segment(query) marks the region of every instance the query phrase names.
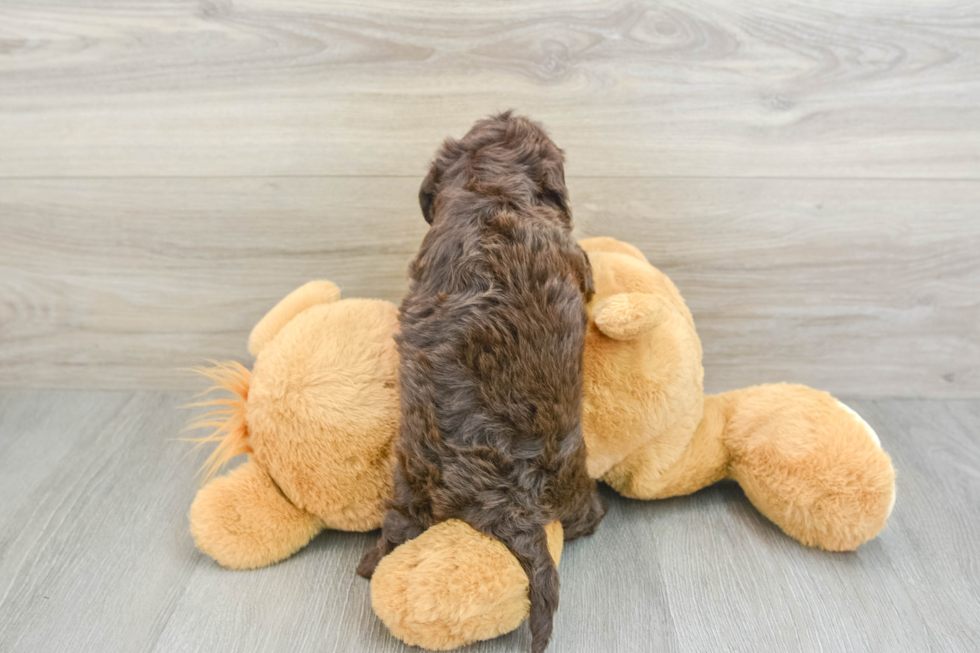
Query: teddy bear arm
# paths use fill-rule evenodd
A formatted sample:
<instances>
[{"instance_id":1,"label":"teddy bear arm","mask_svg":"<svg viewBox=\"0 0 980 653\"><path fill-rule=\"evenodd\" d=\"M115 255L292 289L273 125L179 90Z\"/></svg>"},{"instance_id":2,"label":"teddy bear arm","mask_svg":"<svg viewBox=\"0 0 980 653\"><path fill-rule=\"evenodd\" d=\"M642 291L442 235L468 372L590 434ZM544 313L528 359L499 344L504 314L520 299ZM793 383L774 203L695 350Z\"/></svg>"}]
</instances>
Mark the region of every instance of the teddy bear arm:
<instances>
[{"instance_id":1,"label":"teddy bear arm","mask_svg":"<svg viewBox=\"0 0 980 653\"><path fill-rule=\"evenodd\" d=\"M591 314L597 328L608 337L624 341L635 340L649 333L659 324L663 323L674 311L663 296L651 293L629 292L608 296L596 302Z\"/></svg>"},{"instance_id":2,"label":"teddy bear arm","mask_svg":"<svg viewBox=\"0 0 980 653\"><path fill-rule=\"evenodd\" d=\"M262 349L275 337L284 326L300 313L315 305L336 302L340 297L340 289L330 281L311 281L296 289L277 303L255 326L249 336L248 349L253 356L257 356Z\"/></svg>"},{"instance_id":3,"label":"teddy bear arm","mask_svg":"<svg viewBox=\"0 0 980 653\"><path fill-rule=\"evenodd\" d=\"M324 526L320 518L294 505L285 497L265 470L253 460L249 460L226 475L213 480L199 490L190 510L190 529L198 548L224 566L233 569L251 569L270 565L288 557L307 544Z\"/></svg>"}]
</instances>

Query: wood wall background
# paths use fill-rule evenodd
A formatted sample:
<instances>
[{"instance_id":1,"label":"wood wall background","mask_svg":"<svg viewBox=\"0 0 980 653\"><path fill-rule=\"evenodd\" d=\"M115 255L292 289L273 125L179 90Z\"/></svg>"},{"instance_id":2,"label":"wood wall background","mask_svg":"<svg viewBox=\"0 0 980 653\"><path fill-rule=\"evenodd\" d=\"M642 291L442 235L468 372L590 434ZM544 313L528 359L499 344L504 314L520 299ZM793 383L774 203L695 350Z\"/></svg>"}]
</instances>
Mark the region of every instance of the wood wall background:
<instances>
[{"instance_id":1,"label":"wood wall background","mask_svg":"<svg viewBox=\"0 0 980 653\"><path fill-rule=\"evenodd\" d=\"M675 281L691 306L704 344L707 387L715 391L767 381L797 381L849 395L980 397L980 5L973 1L727 1L605 2L546 0L494 3L129 0L0 0L0 387L175 388L196 386L180 368L211 358L248 360L244 345L249 329L282 295L313 277L338 281L346 295L398 299L405 286L403 272L425 229L415 194L430 156L444 135L461 135L475 118L511 106L544 122L568 156L567 175L580 235L612 235L636 244Z\"/></svg>"}]
</instances>

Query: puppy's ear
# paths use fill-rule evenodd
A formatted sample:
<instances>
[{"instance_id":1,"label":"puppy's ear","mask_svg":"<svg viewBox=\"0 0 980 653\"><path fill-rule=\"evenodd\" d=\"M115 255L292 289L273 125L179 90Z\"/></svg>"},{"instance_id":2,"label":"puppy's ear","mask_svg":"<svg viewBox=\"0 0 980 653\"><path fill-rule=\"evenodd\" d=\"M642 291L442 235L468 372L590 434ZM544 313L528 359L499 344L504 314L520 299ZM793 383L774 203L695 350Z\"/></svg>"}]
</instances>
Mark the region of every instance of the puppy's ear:
<instances>
[{"instance_id":1,"label":"puppy's ear","mask_svg":"<svg viewBox=\"0 0 980 653\"><path fill-rule=\"evenodd\" d=\"M620 293L602 299L596 303L592 311L592 316L598 329L608 337L618 340L634 340L648 333L668 316L668 307L664 306L660 297L647 293Z\"/></svg>"},{"instance_id":2,"label":"puppy's ear","mask_svg":"<svg viewBox=\"0 0 980 653\"><path fill-rule=\"evenodd\" d=\"M541 183L543 196L546 201L560 211L566 216L570 217L568 194L565 182L563 166L560 160L554 161L548 161L543 171L542 179Z\"/></svg>"},{"instance_id":3,"label":"puppy's ear","mask_svg":"<svg viewBox=\"0 0 980 653\"><path fill-rule=\"evenodd\" d=\"M421 184L419 192L419 202L424 217L428 224L432 224L434 217L434 206L436 191L436 183L437 183L435 166L432 166Z\"/></svg>"}]
</instances>

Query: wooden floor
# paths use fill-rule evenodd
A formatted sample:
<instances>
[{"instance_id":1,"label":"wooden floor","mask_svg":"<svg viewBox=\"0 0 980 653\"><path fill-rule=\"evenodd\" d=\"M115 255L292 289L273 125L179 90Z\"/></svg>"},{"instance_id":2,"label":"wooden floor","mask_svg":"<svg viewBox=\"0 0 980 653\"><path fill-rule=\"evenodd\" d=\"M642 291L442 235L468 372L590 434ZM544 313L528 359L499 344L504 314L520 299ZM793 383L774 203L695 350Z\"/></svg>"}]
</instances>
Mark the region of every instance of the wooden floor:
<instances>
[{"instance_id":1,"label":"wooden floor","mask_svg":"<svg viewBox=\"0 0 980 653\"><path fill-rule=\"evenodd\" d=\"M234 651L264 652L331 651L413 651L390 636L369 607L369 585L352 571L376 535L327 532L294 557L274 567L248 572L225 571L195 549L186 524L201 452L188 455L189 444L171 440L186 416L175 409L187 395L155 392L0 391L0 650L6 653ZM916 651L976 651L980 625L980 400L847 400L874 428L893 457L898 475L898 499L889 525L878 538L851 554L832 554L802 547L756 513L736 485L722 484L685 498L651 502L625 500L607 490L612 508L597 535L569 545L561 563L562 591L551 652L712 651ZM512 634L467 650L508 652L529 650L526 624Z\"/></svg>"}]
</instances>

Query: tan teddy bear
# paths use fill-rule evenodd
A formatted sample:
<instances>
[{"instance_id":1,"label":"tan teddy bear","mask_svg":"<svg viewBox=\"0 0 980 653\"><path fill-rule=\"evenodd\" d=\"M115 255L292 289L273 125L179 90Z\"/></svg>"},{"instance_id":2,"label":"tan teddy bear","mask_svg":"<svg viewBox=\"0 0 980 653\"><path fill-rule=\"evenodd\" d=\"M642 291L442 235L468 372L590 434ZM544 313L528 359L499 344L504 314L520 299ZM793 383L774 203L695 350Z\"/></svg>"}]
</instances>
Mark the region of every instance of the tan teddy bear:
<instances>
[{"instance_id":1,"label":"tan teddy bear","mask_svg":"<svg viewBox=\"0 0 980 653\"><path fill-rule=\"evenodd\" d=\"M653 499L687 494L727 477L736 480L757 509L803 544L848 551L877 535L894 503L894 471L873 430L858 415L826 393L795 385L765 385L704 397L700 342L690 313L675 286L634 247L607 237L581 241L591 260L597 293L590 305L585 357L584 428L590 473L629 498ZM287 296L255 326L248 345L256 360L252 372L232 363L204 371L235 397L201 404L225 406L197 423L219 429L205 440L219 442L208 463L212 472L233 456L248 452L250 460L201 489L191 509L191 530L200 549L227 567L242 569L269 565L294 553L322 529L367 530L379 527L390 485L393 446L398 424L397 353L392 337L397 327L397 310L390 302L340 298L336 285L313 281ZM373 607L392 633L406 642L432 649L449 649L516 629L528 613L527 578L505 546L454 519L433 528L387 555L376 570L371 586ZM549 526L549 542L556 563L561 553L561 529L558 523Z\"/></svg>"}]
</instances>

